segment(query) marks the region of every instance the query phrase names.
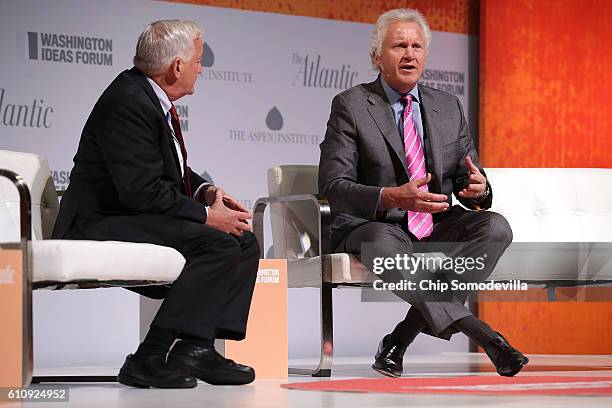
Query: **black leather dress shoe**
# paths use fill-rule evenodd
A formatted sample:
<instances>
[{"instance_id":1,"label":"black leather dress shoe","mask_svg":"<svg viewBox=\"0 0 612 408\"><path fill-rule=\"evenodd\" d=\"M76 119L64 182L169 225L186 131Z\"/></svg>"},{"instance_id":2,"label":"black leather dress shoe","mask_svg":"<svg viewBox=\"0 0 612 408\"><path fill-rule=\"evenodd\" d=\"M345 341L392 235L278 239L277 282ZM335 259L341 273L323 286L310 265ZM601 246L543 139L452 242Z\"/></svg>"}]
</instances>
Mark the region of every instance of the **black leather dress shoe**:
<instances>
[{"instance_id":1,"label":"black leather dress shoe","mask_svg":"<svg viewBox=\"0 0 612 408\"><path fill-rule=\"evenodd\" d=\"M233 360L227 359L222 356L212 347L201 347L189 344L184 341L180 341L173 347L168 356L168 367L169 367L183 374L193 376L212 385L241 385L251 383L255 378L255 371L251 367L235 363Z\"/></svg>"},{"instance_id":2,"label":"black leather dress shoe","mask_svg":"<svg viewBox=\"0 0 612 408\"><path fill-rule=\"evenodd\" d=\"M396 344L392 341L391 334L387 334L381 341L379 345L378 350L375 356L375 361L371 368L382 374L391 377L401 377L403 370L403 357L407 347L406 345L402 345Z\"/></svg>"},{"instance_id":3,"label":"black leather dress shoe","mask_svg":"<svg viewBox=\"0 0 612 408\"><path fill-rule=\"evenodd\" d=\"M510 377L516 375L529 361L529 359L516 349L511 346L508 342L501 334L496 332L497 337L493 338L489 344L485 347L485 351L495 366L498 374L502 376Z\"/></svg>"},{"instance_id":4,"label":"black leather dress shoe","mask_svg":"<svg viewBox=\"0 0 612 408\"><path fill-rule=\"evenodd\" d=\"M159 355L146 358L142 360L136 360L131 353L127 358L118 375L117 379L119 383L135 387L144 388L154 387L159 388L193 388L198 384L195 378L181 374L176 371L168 369L163 356Z\"/></svg>"}]
</instances>

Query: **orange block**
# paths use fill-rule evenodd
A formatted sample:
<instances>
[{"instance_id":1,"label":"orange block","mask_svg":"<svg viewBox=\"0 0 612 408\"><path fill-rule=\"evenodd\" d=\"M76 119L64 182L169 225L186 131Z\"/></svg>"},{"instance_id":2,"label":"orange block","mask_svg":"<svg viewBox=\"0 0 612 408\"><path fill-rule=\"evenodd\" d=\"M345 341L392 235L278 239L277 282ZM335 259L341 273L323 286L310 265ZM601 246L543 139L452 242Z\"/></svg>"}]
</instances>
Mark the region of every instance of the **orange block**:
<instances>
[{"instance_id":1,"label":"orange block","mask_svg":"<svg viewBox=\"0 0 612 408\"><path fill-rule=\"evenodd\" d=\"M0 387L23 387L23 373L23 301L23 284L22 251L17 249L4 250L0 249L0 368Z\"/></svg>"},{"instance_id":2,"label":"orange block","mask_svg":"<svg viewBox=\"0 0 612 408\"><path fill-rule=\"evenodd\" d=\"M225 356L243 364L252 366L255 370L257 379L286 379L288 374L288 339L287 284L287 263L285 259L261 259L259 265L258 275L248 320L246 339L240 342L232 341L225 341Z\"/></svg>"}]
</instances>

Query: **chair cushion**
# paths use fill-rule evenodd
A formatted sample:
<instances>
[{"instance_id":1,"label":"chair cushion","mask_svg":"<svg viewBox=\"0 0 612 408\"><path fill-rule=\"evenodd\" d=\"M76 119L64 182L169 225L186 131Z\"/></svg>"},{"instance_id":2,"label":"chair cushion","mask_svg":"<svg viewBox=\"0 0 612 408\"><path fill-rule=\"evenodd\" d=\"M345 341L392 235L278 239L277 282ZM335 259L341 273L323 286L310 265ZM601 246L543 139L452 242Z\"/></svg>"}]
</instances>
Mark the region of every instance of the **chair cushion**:
<instances>
[{"instance_id":1,"label":"chair cushion","mask_svg":"<svg viewBox=\"0 0 612 408\"><path fill-rule=\"evenodd\" d=\"M566 250L556 252L554 257L535 251L531 253L524 251L514 251L503 256L492 274L487 280L503 281L516 279L528 282L567 281L612 281L612 263L607 245L603 244L588 251L582 248L570 251ZM342 285L358 285L380 279L376 275L370 272L355 256L344 253L327 254L332 268L332 283ZM290 288L311 287L317 287L321 286L320 269L320 256L307 258L288 260L288 284ZM587 251L589 258L589 262L584 262Z\"/></svg>"},{"instance_id":2,"label":"chair cushion","mask_svg":"<svg viewBox=\"0 0 612 408\"><path fill-rule=\"evenodd\" d=\"M546 243L546 250L541 249L537 243L529 243L525 244L515 243L502 256L488 280L507 280L518 279L529 282L564 281L612 281L612 268L611 245L605 241L601 243Z\"/></svg>"},{"instance_id":3,"label":"chair cushion","mask_svg":"<svg viewBox=\"0 0 612 408\"><path fill-rule=\"evenodd\" d=\"M152 244L110 241L50 240L32 241L33 282L37 284L48 282L57 282L140 281L159 284L173 282L179 275L185 263L185 259L179 252L172 248Z\"/></svg>"},{"instance_id":4,"label":"chair cushion","mask_svg":"<svg viewBox=\"0 0 612 408\"><path fill-rule=\"evenodd\" d=\"M325 256L330 261L332 269L332 283L350 285L357 285L366 282L370 282L376 279L375 275L368 271L365 267L355 256L344 253L336 253ZM288 286L292 288L307 287L319 287L321 284L321 268L320 263L322 259L318 256L313 257L289 260L288 263Z\"/></svg>"}]
</instances>

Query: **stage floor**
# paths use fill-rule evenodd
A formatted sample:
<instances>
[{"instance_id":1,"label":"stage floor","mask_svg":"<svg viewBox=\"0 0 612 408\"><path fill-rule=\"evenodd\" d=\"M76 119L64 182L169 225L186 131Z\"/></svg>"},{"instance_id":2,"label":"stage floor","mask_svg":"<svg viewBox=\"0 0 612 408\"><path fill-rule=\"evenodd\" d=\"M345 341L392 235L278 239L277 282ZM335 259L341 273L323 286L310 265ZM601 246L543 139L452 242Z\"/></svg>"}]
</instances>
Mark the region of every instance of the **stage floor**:
<instances>
[{"instance_id":1,"label":"stage floor","mask_svg":"<svg viewBox=\"0 0 612 408\"><path fill-rule=\"evenodd\" d=\"M52 407L120 407L124 408L151 407L300 407L308 408L319 407L477 407L612 407L612 397L568 396L478 396L448 395L374 394L289 390L280 388L280 384L291 382L318 381L322 379L291 375L288 380L256 380L252 385L236 387L213 386L200 382L195 389L179 390L137 389L114 383L69 384L69 403L23 403L24 406L42 407L48 405ZM408 356L404 362L404 377L486 375L496 375L486 356L467 353L445 353L437 355ZM530 362L520 375L597 376L612 376L612 356L561 356L529 355ZM331 379L366 378L382 377L370 368L372 357L362 358L339 358L335 360ZM35 375L116 375L118 369L84 368L35 370ZM292 366L307 365L309 360L292 360Z\"/></svg>"}]
</instances>

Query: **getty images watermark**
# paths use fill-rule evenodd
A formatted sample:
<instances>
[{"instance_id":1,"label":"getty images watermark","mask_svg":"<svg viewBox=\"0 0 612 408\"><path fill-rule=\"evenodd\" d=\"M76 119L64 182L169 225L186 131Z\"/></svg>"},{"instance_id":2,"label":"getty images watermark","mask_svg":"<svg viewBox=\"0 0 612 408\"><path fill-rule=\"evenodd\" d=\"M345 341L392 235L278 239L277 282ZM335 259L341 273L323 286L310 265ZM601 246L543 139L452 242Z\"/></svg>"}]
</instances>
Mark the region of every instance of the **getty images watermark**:
<instances>
[{"instance_id":1,"label":"getty images watermark","mask_svg":"<svg viewBox=\"0 0 612 408\"><path fill-rule=\"evenodd\" d=\"M411 255L403 254L397 254L392 257L373 257L372 272L377 275L390 271L399 271L402 275L406 273L413 276L421 270L433 274L442 273L447 277L451 272L460 275L474 271L481 275L485 271L488 254L476 257L468 257L459 256L455 257L447 256L443 253L419 253ZM488 281L484 282L473 282L456 279L447 280L437 279L420 279L414 280L404 279L394 282L387 282L382 279L378 279L373 282L373 290L406 291L437 291L441 293L448 291L499 290L528 290L528 284L518 279L505 282Z\"/></svg>"},{"instance_id":2,"label":"getty images watermark","mask_svg":"<svg viewBox=\"0 0 612 408\"><path fill-rule=\"evenodd\" d=\"M481 291L526 291L529 286L519 278L498 280L489 278L497 263L507 246L505 243L477 242L468 243L456 242L433 243L423 242L410 243L410 249L400 253L400 247L391 247L383 242L362 244L362 262L374 275L374 279L362 293L362 299L366 301L394 301L402 299L411 303L418 302L447 302L466 301L471 294Z\"/></svg>"}]
</instances>

